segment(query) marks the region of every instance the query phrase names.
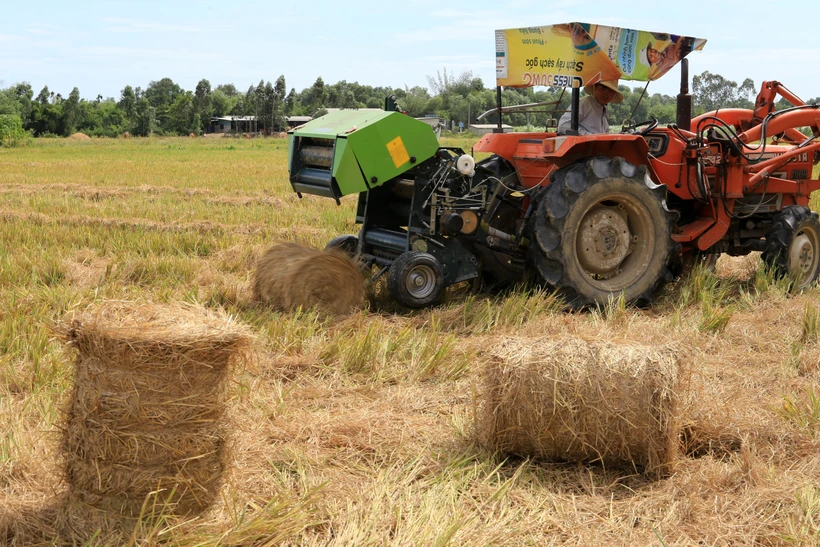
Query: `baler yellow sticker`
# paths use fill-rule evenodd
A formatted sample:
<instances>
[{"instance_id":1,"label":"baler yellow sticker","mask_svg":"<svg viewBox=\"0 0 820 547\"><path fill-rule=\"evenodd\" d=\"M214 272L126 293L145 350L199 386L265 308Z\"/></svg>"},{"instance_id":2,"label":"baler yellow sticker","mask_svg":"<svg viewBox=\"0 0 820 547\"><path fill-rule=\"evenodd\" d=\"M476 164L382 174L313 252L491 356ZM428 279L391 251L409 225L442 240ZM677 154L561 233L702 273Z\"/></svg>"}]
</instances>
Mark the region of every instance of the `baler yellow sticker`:
<instances>
[{"instance_id":1,"label":"baler yellow sticker","mask_svg":"<svg viewBox=\"0 0 820 547\"><path fill-rule=\"evenodd\" d=\"M406 149L400 136L398 136L386 145L396 168L410 161L410 157Z\"/></svg>"}]
</instances>

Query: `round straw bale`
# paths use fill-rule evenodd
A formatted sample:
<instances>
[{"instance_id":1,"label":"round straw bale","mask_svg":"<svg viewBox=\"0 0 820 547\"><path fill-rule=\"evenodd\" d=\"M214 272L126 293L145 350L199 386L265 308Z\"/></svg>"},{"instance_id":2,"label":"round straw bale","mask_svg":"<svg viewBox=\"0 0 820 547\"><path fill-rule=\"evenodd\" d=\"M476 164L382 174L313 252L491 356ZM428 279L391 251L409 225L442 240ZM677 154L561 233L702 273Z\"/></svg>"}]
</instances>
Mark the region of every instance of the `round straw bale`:
<instances>
[{"instance_id":1,"label":"round straw bale","mask_svg":"<svg viewBox=\"0 0 820 547\"><path fill-rule=\"evenodd\" d=\"M146 497L159 490L158 498L170 511L186 514L203 510L213 501L226 465L226 425L223 418L226 401L226 381L232 361L247 350L251 338L249 332L227 316L193 306L164 306L118 302L110 302L67 317L57 330L76 352L73 390L67 409L63 440L65 455L65 474L72 496L90 505L131 516L139 512Z\"/></svg>"},{"instance_id":2,"label":"round straw bale","mask_svg":"<svg viewBox=\"0 0 820 547\"><path fill-rule=\"evenodd\" d=\"M364 282L362 274L355 262L342 252L334 249L321 251L292 243L286 243L272 247L258 261L253 288L254 299L266 303L274 308L289 311L300 307L307 308L316 306L331 314L344 314L364 302Z\"/></svg>"},{"instance_id":3,"label":"round straw bale","mask_svg":"<svg viewBox=\"0 0 820 547\"><path fill-rule=\"evenodd\" d=\"M666 475L675 457L678 444L677 402L678 362L672 351L641 346L600 342L588 343L580 339L536 340L510 339L493 352L486 370L482 420L479 424L479 437L487 447L504 453L555 461L597 462L616 467L628 466L635 470L658 476Z\"/></svg>"}]
</instances>

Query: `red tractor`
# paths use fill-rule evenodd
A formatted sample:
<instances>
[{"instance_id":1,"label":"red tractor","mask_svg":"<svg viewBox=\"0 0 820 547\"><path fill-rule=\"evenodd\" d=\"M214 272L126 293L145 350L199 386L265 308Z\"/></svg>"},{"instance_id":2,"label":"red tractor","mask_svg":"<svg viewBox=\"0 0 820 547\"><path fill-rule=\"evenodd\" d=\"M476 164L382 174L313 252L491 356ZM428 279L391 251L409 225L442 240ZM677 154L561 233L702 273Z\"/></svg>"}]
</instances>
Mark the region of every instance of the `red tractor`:
<instances>
[{"instance_id":1,"label":"red tractor","mask_svg":"<svg viewBox=\"0 0 820 547\"><path fill-rule=\"evenodd\" d=\"M705 42L685 37L572 23L568 25L496 32L499 82L516 85L570 85L576 113L581 85L627 75L624 67L632 68L632 79L655 79L683 58L677 122L661 128L656 120L628 126L625 132L582 136L552 132L502 133L501 118L510 108L502 107L499 86L498 132L484 136L474 148L492 155L477 163L461 150L431 146L406 130L360 112L357 125L342 119L319 119L291 134L291 183L296 191L337 198L358 191L357 222L363 225L359 235L337 237L329 245L343 248L369 266L379 266L375 277L387 273L389 293L405 306L420 307L436 303L447 285L480 277L494 284L534 280L560 291L574 308L603 304L620 295L629 303L649 305L658 286L698 261L713 261L721 254L742 255L755 251L779 274L791 277L797 289L811 285L820 273L820 221L809 208L810 195L820 184L811 174L820 160L820 105L808 105L777 82L764 82L753 110L727 109L692 117L685 55ZM652 58L660 60L641 73L635 59L659 43L667 46ZM360 132L377 140L357 149L355 135ZM774 105L778 95L794 105L776 112ZM518 40L523 58L519 74L514 69ZM560 66L572 76L536 72ZM561 42L553 36L566 40L568 50L548 50ZM532 55L539 46L553 57ZM377 166L385 167L385 176L377 176Z\"/></svg>"},{"instance_id":2,"label":"red tractor","mask_svg":"<svg viewBox=\"0 0 820 547\"><path fill-rule=\"evenodd\" d=\"M497 133L484 136L474 150L493 153L510 162L523 189L536 189L528 203L531 244L528 258L546 283L561 290L578 303L603 302L621 292L628 302L651 302L653 290L673 272L700 260L713 260L723 253L735 256L762 250L763 260L781 274L791 276L799 289L814 283L820 272L820 225L817 214L808 209L810 194L820 187L820 181L811 175L820 158L820 142L815 142L820 124L820 106L806 104L777 82L764 82L754 110L729 109L704 114L690 120L684 116L677 124L659 128L656 121L640 125L634 133L585 136L559 136L554 133ZM795 106L778 112L773 109L778 94ZM811 127L811 136L798 131L797 127Z\"/></svg>"}]
</instances>

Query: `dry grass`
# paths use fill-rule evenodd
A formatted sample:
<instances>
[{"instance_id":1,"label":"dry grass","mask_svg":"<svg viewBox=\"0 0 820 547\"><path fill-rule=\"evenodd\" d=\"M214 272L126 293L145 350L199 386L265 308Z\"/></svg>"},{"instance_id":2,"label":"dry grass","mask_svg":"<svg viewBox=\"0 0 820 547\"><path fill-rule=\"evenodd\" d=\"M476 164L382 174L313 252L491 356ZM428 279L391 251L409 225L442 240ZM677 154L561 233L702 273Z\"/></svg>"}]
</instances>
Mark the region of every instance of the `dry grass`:
<instances>
[{"instance_id":1,"label":"dry grass","mask_svg":"<svg viewBox=\"0 0 820 547\"><path fill-rule=\"evenodd\" d=\"M255 263L275 240L321 248L335 235L354 232L354 200L296 199L288 187L283 139L135 139L41 140L24 149L0 149L1 190L7 215L0 217L0 461L0 545L25 534L25 545L73 545L61 523L102 532L87 545L613 545L817 545L820 541L820 435L816 402L820 387L820 353L816 317L818 288L794 296L759 267L757 257L719 261L716 274L698 272L667 287L652 310L633 310L618 303L590 314L563 313L553 295L527 292L489 298L454 291L446 305L433 310L387 314L372 306L337 319L310 308L284 313L248 302ZM64 505L70 488L61 475L67 461L61 449L62 404L73 396L72 352L47 327L70 311L108 299L196 303L234 315L263 341L252 365L228 377L224 420L232 425L232 457L214 503L204 514L186 519L173 515L160 495L148 500L129 537L120 536L82 508ZM512 339L584 339L592 343L675 349L684 370L678 408L684 435L672 475L662 479L590 463L555 463L497 455L475 444L473 428L482 398L481 370L492 352ZM449 142L469 150L471 142Z\"/></svg>"}]
</instances>

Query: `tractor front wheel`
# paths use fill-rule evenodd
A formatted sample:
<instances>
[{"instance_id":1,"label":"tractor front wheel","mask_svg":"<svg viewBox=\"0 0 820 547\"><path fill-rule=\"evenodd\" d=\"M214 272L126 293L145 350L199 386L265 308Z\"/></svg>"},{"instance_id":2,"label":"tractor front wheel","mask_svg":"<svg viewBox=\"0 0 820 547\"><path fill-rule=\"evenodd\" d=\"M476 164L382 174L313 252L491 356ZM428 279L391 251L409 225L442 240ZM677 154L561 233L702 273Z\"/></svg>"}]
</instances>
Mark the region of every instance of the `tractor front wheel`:
<instances>
[{"instance_id":1,"label":"tractor front wheel","mask_svg":"<svg viewBox=\"0 0 820 547\"><path fill-rule=\"evenodd\" d=\"M652 302L654 290L663 281L671 277L668 267L677 246L670 237L678 215L666 207L666 187L655 184L648 175L646 167L633 165L622 158L594 157L558 170L537 205L533 224L534 240L530 248L530 257L544 281L562 292L573 307L604 304L609 300L622 294L628 303L648 305Z\"/></svg>"},{"instance_id":2,"label":"tractor front wheel","mask_svg":"<svg viewBox=\"0 0 820 547\"><path fill-rule=\"evenodd\" d=\"M818 221L818 214L805 207L799 206L788 206L776 215L766 236L766 249L761 256L764 262L774 268L776 274L791 278L797 290L805 289L815 282L820 274L820 221Z\"/></svg>"},{"instance_id":3,"label":"tractor front wheel","mask_svg":"<svg viewBox=\"0 0 820 547\"><path fill-rule=\"evenodd\" d=\"M388 272L387 281L387 288L392 298L408 308L423 308L437 303L441 298L444 287L444 276L443 269L439 261L433 255L418 251L410 251L402 254L393 261Z\"/></svg>"}]
</instances>

